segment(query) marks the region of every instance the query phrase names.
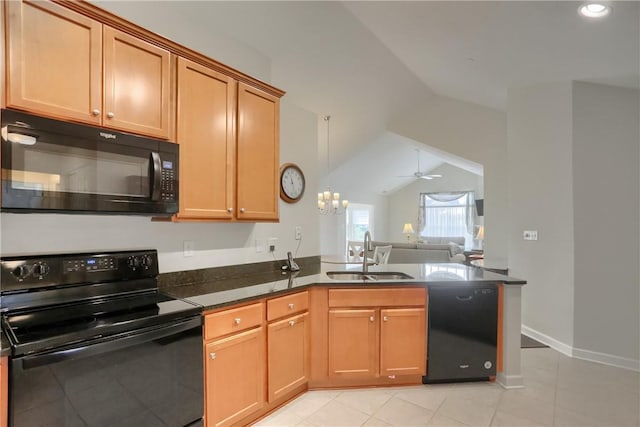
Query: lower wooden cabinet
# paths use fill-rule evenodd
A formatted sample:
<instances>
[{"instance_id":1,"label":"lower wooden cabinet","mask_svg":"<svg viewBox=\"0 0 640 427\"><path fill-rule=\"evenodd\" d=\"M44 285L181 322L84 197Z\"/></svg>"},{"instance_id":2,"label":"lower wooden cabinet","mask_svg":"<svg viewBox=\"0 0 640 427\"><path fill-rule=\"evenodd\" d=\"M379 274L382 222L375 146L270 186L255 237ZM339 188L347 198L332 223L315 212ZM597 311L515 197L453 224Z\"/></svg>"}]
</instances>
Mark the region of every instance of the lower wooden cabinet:
<instances>
[{"instance_id":1,"label":"lower wooden cabinet","mask_svg":"<svg viewBox=\"0 0 640 427\"><path fill-rule=\"evenodd\" d=\"M407 375L426 375L426 295L424 290L398 290L344 290L330 291L328 323L328 374L330 378L369 378L402 376ZM399 302L412 305L411 307L398 307L388 308L383 306L365 307L371 300L381 302L385 297L394 302ZM353 307L330 307L343 304Z\"/></svg>"},{"instance_id":2,"label":"lower wooden cabinet","mask_svg":"<svg viewBox=\"0 0 640 427\"><path fill-rule=\"evenodd\" d=\"M8 357L2 357L0 360L0 427L6 427L8 424Z\"/></svg>"},{"instance_id":3,"label":"lower wooden cabinet","mask_svg":"<svg viewBox=\"0 0 640 427\"><path fill-rule=\"evenodd\" d=\"M380 375L386 376L399 375L426 375L426 312L425 308L401 308L397 309L380 309Z\"/></svg>"},{"instance_id":4,"label":"lower wooden cabinet","mask_svg":"<svg viewBox=\"0 0 640 427\"><path fill-rule=\"evenodd\" d=\"M237 421L249 416L263 407L265 403L264 385L266 380L265 363L265 339L264 326L255 328L213 341L205 345L205 352L206 362L205 367L206 377L205 381L206 393L206 427L235 425Z\"/></svg>"},{"instance_id":5,"label":"lower wooden cabinet","mask_svg":"<svg viewBox=\"0 0 640 427\"><path fill-rule=\"evenodd\" d=\"M309 331L308 312L276 321L268 325L268 402L273 402L282 396L307 383L309 375Z\"/></svg>"},{"instance_id":6,"label":"lower wooden cabinet","mask_svg":"<svg viewBox=\"0 0 640 427\"><path fill-rule=\"evenodd\" d=\"M376 375L378 362L378 352L376 310L370 309L331 309L329 313L329 329L328 334L329 376L365 377L372 377Z\"/></svg>"}]
</instances>

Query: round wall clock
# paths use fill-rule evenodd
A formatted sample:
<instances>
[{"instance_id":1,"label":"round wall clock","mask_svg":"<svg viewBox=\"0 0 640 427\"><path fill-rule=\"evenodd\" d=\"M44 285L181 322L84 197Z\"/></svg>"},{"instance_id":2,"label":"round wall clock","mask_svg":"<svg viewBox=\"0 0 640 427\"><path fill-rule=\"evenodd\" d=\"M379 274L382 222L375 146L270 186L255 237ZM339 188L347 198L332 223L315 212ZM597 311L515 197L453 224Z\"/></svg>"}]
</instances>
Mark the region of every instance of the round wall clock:
<instances>
[{"instance_id":1,"label":"round wall clock","mask_svg":"<svg viewBox=\"0 0 640 427\"><path fill-rule=\"evenodd\" d=\"M296 203L301 199L304 193L306 184L304 175L300 167L293 163L285 163L280 168L280 195L281 199L288 203Z\"/></svg>"}]
</instances>

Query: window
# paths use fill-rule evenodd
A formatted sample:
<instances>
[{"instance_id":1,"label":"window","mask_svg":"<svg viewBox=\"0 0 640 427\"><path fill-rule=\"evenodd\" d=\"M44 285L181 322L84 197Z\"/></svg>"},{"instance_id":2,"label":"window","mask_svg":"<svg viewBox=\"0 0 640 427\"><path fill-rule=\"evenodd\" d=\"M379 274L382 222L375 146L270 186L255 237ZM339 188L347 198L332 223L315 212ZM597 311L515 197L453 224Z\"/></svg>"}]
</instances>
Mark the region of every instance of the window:
<instances>
[{"instance_id":1,"label":"window","mask_svg":"<svg viewBox=\"0 0 640 427\"><path fill-rule=\"evenodd\" d=\"M374 234L373 225L373 213L374 209L373 205L350 203L347 210L346 221L346 237L345 248L348 241L356 241L363 242L365 233L368 229L372 235Z\"/></svg>"},{"instance_id":2,"label":"window","mask_svg":"<svg viewBox=\"0 0 640 427\"><path fill-rule=\"evenodd\" d=\"M419 221L419 232L421 237L431 236L444 237L465 236L466 247L473 242L473 212L474 198L472 192L450 192L448 193L420 193Z\"/></svg>"}]
</instances>

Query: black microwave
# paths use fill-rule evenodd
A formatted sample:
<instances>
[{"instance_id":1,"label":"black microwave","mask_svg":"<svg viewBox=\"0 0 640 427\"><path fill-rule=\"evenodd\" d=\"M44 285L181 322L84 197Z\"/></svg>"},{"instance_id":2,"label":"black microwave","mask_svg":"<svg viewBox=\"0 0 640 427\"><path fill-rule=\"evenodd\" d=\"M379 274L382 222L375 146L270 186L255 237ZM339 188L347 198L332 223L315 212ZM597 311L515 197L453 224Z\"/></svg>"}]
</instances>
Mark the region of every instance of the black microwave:
<instances>
[{"instance_id":1,"label":"black microwave","mask_svg":"<svg viewBox=\"0 0 640 427\"><path fill-rule=\"evenodd\" d=\"M0 111L2 186L1 203L2 212L43 212L119 214L167 216L176 213L178 209L178 145L174 143L91 126L61 121L4 109Z\"/></svg>"}]
</instances>

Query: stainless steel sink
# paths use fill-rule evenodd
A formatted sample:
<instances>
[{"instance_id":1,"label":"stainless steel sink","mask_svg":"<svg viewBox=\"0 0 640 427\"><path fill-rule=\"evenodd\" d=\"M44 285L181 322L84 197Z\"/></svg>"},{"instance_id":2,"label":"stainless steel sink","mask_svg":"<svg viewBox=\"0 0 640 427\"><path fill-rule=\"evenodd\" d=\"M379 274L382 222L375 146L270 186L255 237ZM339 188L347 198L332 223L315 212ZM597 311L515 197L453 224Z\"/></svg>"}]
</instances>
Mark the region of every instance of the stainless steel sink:
<instances>
[{"instance_id":1,"label":"stainless steel sink","mask_svg":"<svg viewBox=\"0 0 640 427\"><path fill-rule=\"evenodd\" d=\"M327 276L331 279L338 280L367 280L371 281L384 280L406 280L413 279L413 277L401 272L368 272L366 273L360 272L334 271L332 272L326 272Z\"/></svg>"}]
</instances>

